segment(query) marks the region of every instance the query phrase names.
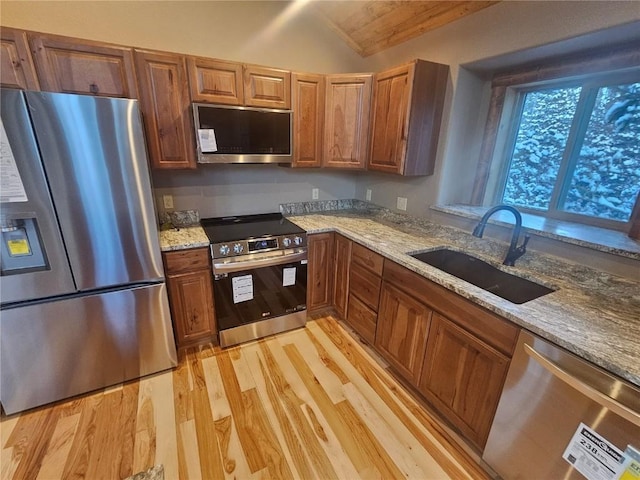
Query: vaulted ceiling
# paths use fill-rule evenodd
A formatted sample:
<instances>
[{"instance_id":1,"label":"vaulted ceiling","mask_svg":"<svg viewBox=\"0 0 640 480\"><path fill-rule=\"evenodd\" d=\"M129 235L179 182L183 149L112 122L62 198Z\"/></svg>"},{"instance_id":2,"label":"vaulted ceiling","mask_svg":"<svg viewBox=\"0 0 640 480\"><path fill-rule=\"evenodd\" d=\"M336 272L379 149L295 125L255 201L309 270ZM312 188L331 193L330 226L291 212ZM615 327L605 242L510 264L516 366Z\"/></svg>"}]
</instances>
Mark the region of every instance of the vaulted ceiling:
<instances>
[{"instance_id":1,"label":"vaulted ceiling","mask_svg":"<svg viewBox=\"0 0 640 480\"><path fill-rule=\"evenodd\" d=\"M350 47L364 57L371 55L416 37L430 30L437 28L499 2L478 0L466 1L441 1L395 0L390 1L376 0L349 0L341 1L321 0L311 2L312 8L323 20L345 40Z\"/></svg>"}]
</instances>

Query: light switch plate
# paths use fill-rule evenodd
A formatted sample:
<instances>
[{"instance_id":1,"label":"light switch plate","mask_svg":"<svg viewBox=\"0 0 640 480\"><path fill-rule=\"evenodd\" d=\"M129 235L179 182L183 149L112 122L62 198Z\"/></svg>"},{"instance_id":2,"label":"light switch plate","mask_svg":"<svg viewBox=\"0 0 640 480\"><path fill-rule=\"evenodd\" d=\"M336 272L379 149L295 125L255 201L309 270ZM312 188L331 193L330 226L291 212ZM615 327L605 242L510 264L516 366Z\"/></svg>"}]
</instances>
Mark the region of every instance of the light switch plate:
<instances>
[{"instance_id":1,"label":"light switch plate","mask_svg":"<svg viewBox=\"0 0 640 480\"><path fill-rule=\"evenodd\" d=\"M371 201L372 195L372 190L370 189L366 189L366 199L367 201Z\"/></svg>"},{"instance_id":2,"label":"light switch plate","mask_svg":"<svg viewBox=\"0 0 640 480\"><path fill-rule=\"evenodd\" d=\"M407 198L403 197L397 197L397 209L405 211L407 210Z\"/></svg>"},{"instance_id":3,"label":"light switch plate","mask_svg":"<svg viewBox=\"0 0 640 480\"><path fill-rule=\"evenodd\" d=\"M174 208L173 197L172 195L164 195L162 196L163 200L163 205L165 209L172 209Z\"/></svg>"},{"instance_id":4,"label":"light switch plate","mask_svg":"<svg viewBox=\"0 0 640 480\"><path fill-rule=\"evenodd\" d=\"M313 200L317 200L319 197L319 189L317 188L313 188L312 191L312 198Z\"/></svg>"}]
</instances>

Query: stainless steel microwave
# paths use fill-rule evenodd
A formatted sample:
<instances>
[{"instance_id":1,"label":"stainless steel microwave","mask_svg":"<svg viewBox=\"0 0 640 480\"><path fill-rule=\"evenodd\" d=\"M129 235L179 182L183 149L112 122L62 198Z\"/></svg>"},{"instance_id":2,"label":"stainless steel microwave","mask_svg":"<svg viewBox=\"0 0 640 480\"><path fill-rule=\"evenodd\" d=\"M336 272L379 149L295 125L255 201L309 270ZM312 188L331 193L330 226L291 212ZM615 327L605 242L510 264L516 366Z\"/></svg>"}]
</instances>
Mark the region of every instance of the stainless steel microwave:
<instances>
[{"instance_id":1,"label":"stainless steel microwave","mask_svg":"<svg viewBox=\"0 0 640 480\"><path fill-rule=\"evenodd\" d=\"M193 111L197 142L198 163L292 163L292 111L284 110L193 103Z\"/></svg>"}]
</instances>

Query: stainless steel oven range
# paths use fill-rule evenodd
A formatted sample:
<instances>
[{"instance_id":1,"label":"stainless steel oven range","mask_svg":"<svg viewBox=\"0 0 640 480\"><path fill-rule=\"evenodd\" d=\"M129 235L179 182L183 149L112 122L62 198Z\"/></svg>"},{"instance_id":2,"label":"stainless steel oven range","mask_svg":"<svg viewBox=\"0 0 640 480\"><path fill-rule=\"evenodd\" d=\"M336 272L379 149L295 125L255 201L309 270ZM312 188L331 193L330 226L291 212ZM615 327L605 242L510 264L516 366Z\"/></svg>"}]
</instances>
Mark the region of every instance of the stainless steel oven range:
<instances>
[{"instance_id":1,"label":"stainless steel oven range","mask_svg":"<svg viewBox=\"0 0 640 480\"><path fill-rule=\"evenodd\" d=\"M278 213L202 219L201 224L210 239L213 264L215 314L220 336L220 346L226 347L303 326L306 322L307 254L307 240L305 231Z\"/></svg>"}]
</instances>

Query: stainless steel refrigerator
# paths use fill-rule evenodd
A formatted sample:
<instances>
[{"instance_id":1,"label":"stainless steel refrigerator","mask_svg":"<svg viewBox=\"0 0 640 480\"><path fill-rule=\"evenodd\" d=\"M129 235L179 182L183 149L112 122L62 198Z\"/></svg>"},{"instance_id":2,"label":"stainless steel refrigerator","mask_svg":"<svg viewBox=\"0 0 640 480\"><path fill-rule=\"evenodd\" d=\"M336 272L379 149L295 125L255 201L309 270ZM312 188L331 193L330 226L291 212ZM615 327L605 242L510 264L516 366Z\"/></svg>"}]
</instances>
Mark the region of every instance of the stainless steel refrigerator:
<instances>
[{"instance_id":1,"label":"stainless steel refrigerator","mask_svg":"<svg viewBox=\"0 0 640 480\"><path fill-rule=\"evenodd\" d=\"M5 412L9 414L174 367L177 359L164 278L145 146L137 100L25 91L1 90L0 219L0 400Z\"/></svg>"}]
</instances>

